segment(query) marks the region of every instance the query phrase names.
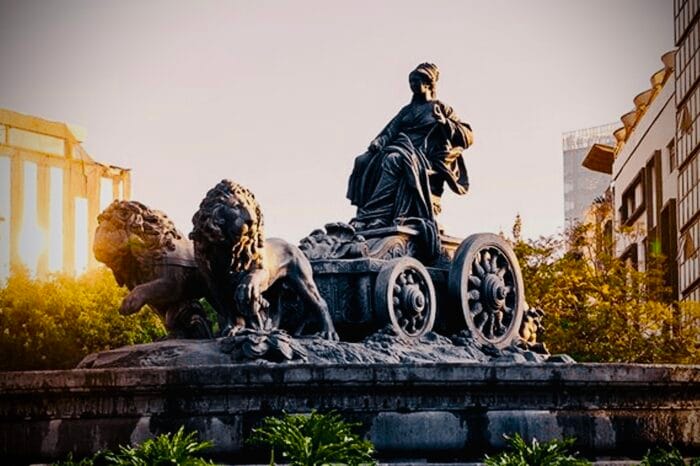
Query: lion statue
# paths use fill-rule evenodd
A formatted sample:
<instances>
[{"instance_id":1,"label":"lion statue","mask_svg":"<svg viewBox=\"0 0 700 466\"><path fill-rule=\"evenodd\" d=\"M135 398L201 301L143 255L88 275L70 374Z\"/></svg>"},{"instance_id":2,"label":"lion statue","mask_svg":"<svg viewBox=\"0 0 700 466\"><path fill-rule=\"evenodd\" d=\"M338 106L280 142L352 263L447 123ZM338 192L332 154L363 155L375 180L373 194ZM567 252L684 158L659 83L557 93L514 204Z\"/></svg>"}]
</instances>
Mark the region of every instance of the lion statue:
<instances>
[{"instance_id":1,"label":"lion statue","mask_svg":"<svg viewBox=\"0 0 700 466\"><path fill-rule=\"evenodd\" d=\"M223 335L233 335L241 329L255 323L260 327L269 317L279 325L282 304L272 310L268 300L280 286L289 287L312 311L316 318L320 336L330 340L338 339L327 305L318 290L313 279L311 265L299 249L283 240L272 238L265 240L263 234L263 217L260 207L252 193L244 187L228 180L223 180L207 193L193 217L194 228L190 236L194 243L195 258L208 284L212 304L217 310ZM305 319L297 330L297 334L314 319Z\"/></svg>"},{"instance_id":2,"label":"lion statue","mask_svg":"<svg viewBox=\"0 0 700 466\"><path fill-rule=\"evenodd\" d=\"M96 259L111 269L118 284L131 290L121 303L120 312L123 316L135 313L147 304L157 311L163 320L170 338L212 338L211 325L199 300L206 296L207 288L195 261L192 242L185 238L175 227L171 220L164 213L149 208L139 202L114 200L98 217L98 224L95 234L93 249Z\"/></svg>"}]
</instances>

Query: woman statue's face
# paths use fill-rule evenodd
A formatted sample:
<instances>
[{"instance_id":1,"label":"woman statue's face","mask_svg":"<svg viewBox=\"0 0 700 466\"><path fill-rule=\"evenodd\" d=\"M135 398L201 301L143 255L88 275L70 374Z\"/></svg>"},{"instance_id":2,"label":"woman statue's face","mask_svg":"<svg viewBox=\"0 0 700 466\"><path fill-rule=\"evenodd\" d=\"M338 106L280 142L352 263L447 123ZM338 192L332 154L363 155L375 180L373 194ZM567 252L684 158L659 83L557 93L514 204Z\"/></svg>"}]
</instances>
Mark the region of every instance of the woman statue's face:
<instances>
[{"instance_id":1,"label":"woman statue's face","mask_svg":"<svg viewBox=\"0 0 700 466\"><path fill-rule=\"evenodd\" d=\"M411 89L414 94L418 94L423 95L429 98L432 96L432 86L428 78L420 73L411 73L409 77L409 84Z\"/></svg>"}]
</instances>

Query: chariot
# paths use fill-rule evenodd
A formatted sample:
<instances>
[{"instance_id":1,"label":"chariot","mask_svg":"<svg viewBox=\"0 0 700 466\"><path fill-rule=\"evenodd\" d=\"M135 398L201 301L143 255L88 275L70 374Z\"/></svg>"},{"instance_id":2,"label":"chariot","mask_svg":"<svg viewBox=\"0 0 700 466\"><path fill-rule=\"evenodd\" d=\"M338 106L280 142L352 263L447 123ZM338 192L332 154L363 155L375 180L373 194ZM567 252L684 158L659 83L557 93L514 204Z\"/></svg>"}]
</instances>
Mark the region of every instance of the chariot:
<instances>
[{"instance_id":1,"label":"chariot","mask_svg":"<svg viewBox=\"0 0 700 466\"><path fill-rule=\"evenodd\" d=\"M503 348L509 346L518 338L525 307L523 280L516 256L508 242L498 235L487 233L474 234L463 240L440 234L440 252L430 260L420 259L420 231L409 226L393 226L385 228L358 232L354 238L354 245L361 244L362 248L355 247L354 257L333 257L332 253L313 254L306 248L320 293L328 304L332 318L341 339L356 340L388 325L397 334L405 338L417 339L432 331L450 336L465 331L479 344ZM333 237L338 226L326 225L327 234ZM329 249L343 250L341 242ZM348 255L347 246L342 254Z\"/></svg>"}]
</instances>

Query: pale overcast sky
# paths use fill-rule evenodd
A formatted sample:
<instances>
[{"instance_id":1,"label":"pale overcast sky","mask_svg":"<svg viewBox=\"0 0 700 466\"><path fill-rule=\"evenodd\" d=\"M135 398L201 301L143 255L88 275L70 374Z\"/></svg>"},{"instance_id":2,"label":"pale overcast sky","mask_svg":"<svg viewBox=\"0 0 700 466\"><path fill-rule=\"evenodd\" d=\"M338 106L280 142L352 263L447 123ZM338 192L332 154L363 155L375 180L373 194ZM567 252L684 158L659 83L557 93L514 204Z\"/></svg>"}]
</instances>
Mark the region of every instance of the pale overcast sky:
<instances>
[{"instance_id":1,"label":"pale overcast sky","mask_svg":"<svg viewBox=\"0 0 700 466\"><path fill-rule=\"evenodd\" d=\"M449 233L459 237L482 231L509 231L517 212L523 216L525 236L560 232L563 221L561 132L613 122L633 107L632 97L648 88L651 74L662 67L659 57L673 46L671 0L351 1L0 1L0 107L84 126L87 130L86 149L97 161L132 168L133 198L166 212L186 234L191 228L191 218L205 192L225 176L251 188L263 206L268 236L280 236L293 242L326 222L350 219L355 212L345 197L347 179L354 159L410 97L406 76L419 62L432 61L441 68L438 96L474 128L475 145L465 153L472 191L464 198L446 192L441 220Z\"/></svg>"}]
</instances>

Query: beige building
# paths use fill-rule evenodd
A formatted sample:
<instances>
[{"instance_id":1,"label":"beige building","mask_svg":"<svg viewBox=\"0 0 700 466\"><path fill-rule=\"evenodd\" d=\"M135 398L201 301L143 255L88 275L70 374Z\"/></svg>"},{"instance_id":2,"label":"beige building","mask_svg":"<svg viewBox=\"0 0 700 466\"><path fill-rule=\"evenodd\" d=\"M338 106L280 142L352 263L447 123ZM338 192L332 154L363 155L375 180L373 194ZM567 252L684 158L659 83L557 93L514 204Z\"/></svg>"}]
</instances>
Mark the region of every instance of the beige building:
<instances>
[{"instance_id":1,"label":"beige building","mask_svg":"<svg viewBox=\"0 0 700 466\"><path fill-rule=\"evenodd\" d=\"M620 117L623 125L615 131L616 145L595 144L584 158L583 165L592 170L612 174L611 191L613 221L614 249L617 256L627 260L636 268L643 270L650 254L661 253L666 257L668 274L667 283L674 289L674 296L678 293L677 239L678 229L676 200L678 195L678 165L675 152L675 83L673 77L675 51L664 54L661 58L664 67L650 77L651 87L633 98L634 109Z\"/></svg>"},{"instance_id":2,"label":"beige building","mask_svg":"<svg viewBox=\"0 0 700 466\"><path fill-rule=\"evenodd\" d=\"M700 0L674 0L674 17L676 53L675 60L675 87L676 149L679 167L678 212L680 235L679 271L680 299L700 301L700 258L698 252L700 241L700 188L698 150L700 146L700 124L697 119L700 114L700 53L700 21L698 17Z\"/></svg>"},{"instance_id":3,"label":"beige building","mask_svg":"<svg viewBox=\"0 0 700 466\"><path fill-rule=\"evenodd\" d=\"M50 272L80 273L97 265L92 253L93 236L99 212L115 198L128 199L130 195L130 170L95 162L81 146L85 132L78 127L6 110L0 108L0 278L6 278L14 266L22 264L34 274L40 276Z\"/></svg>"}]
</instances>

